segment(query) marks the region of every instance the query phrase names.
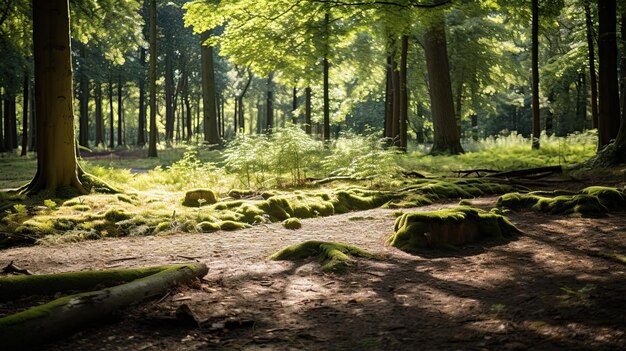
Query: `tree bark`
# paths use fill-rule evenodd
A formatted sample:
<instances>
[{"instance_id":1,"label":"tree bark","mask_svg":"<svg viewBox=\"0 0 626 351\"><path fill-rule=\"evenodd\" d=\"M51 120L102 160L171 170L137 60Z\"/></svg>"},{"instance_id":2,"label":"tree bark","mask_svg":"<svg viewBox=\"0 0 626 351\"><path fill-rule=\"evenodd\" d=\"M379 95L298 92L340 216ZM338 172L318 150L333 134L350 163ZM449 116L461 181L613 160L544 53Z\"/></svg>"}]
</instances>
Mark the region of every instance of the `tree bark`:
<instances>
[{"instance_id":1,"label":"tree bark","mask_svg":"<svg viewBox=\"0 0 626 351\"><path fill-rule=\"evenodd\" d=\"M622 46L621 54L620 83L621 91L620 95L621 109L621 120L620 127L626 123L626 4L621 5L621 36Z\"/></svg>"},{"instance_id":2,"label":"tree bark","mask_svg":"<svg viewBox=\"0 0 626 351\"><path fill-rule=\"evenodd\" d=\"M105 144L104 131L104 120L102 106L102 84L98 82L95 87L95 142L96 146L103 145Z\"/></svg>"},{"instance_id":3,"label":"tree bark","mask_svg":"<svg viewBox=\"0 0 626 351\"><path fill-rule=\"evenodd\" d=\"M142 47L140 50L140 64L142 68L141 73L139 80L139 112L138 119L137 142L137 146L145 146L146 117L145 94L145 62L146 50Z\"/></svg>"},{"instance_id":4,"label":"tree bark","mask_svg":"<svg viewBox=\"0 0 626 351\"><path fill-rule=\"evenodd\" d=\"M311 102L312 96L312 90L308 85L305 89L305 131L307 135L311 135L312 133L312 100Z\"/></svg>"},{"instance_id":5,"label":"tree bark","mask_svg":"<svg viewBox=\"0 0 626 351\"><path fill-rule=\"evenodd\" d=\"M207 46L203 44L201 50L201 59L203 104L205 141L211 144L217 145L221 143L220 133L219 133L217 117L216 85L214 69L213 50L213 46ZM202 34L202 44L210 37L211 32L207 31ZM223 121L223 112L222 114L222 123Z\"/></svg>"},{"instance_id":6,"label":"tree bark","mask_svg":"<svg viewBox=\"0 0 626 351\"><path fill-rule=\"evenodd\" d=\"M297 87L294 86L293 88L292 95L292 122L294 125L298 123L298 119L296 113L298 106Z\"/></svg>"},{"instance_id":7,"label":"tree bark","mask_svg":"<svg viewBox=\"0 0 626 351\"><path fill-rule=\"evenodd\" d=\"M445 153L454 154L458 154L463 152L460 142L460 137L456 123L456 118L454 113L452 92L445 29L445 18L442 10L433 10L434 17L427 30L424 37L424 46L427 64L427 68L434 134L433 146L430 153L437 154Z\"/></svg>"},{"instance_id":8,"label":"tree bark","mask_svg":"<svg viewBox=\"0 0 626 351\"><path fill-rule=\"evenodd\" d=\"M35 99L34 88L31 88L30 106L31 106L30 110L31 110L29 123L30 127L29 132L29 145L28 147L29 151L34 152L36 151L37 142L36 137L36 131L37 127L36 118L36 106Z\"/></svg>"},{"instance_id":9,"label":"tree bark","mask_svg":"<svg viewBox=\"0 0 626 351\"><path fill-rule=\"evenodd\" d=\"M330 107L329 84L329 69L330 65L329 61L330 49L330 14L328 9L324 17L325 42L325 48L323 60L323 138L326 142L330 140Z\"/></svg>"},{"instance_id":10,"label":"tree bark","mask_svg":"<svg viewBox=\"0 0 626 351\"><path fill-rule=\"evenodd\" d=\"M403 151L407 151L407 134L408 112L408 89L407 85L408 47L408 36L403 34L401 41L401 56L399 76L399 93L400 97L399 102L399 148Z\"/></svg>"},{"instance_id":11,"label":"tree bark","mask_svg":"<svg viewBox=\"0 0 626 351\"><path fill-rule=\"evenodd\" d=\"M79 180L76 158L72 88L72 67L70 43L69 0L33 1L33 29L35 76L35 88L37 119L37 141L38 145L37 172L30 184L21 190L30 194L45 190L53 192L62 187L71 187L83 194L88 193Z\"/></svg>"},{"instance_id":12,"label":"tree bark","mask_svg":"<svg viewBox=\"0 0 626 351\"><path fill-rule=\"evenodd\" d=\"M89 91L89 80L86 71L86 45L81 43L80 50L80 63L79 92L79 144L86 147L89 147L88 137L89 139L89 120L88 113Z\"/></svg>"},{"instance_id":13,"label":"tree bark","mask_svg":"<svg viewBox=\"0 0 626 351\"><path fill-rule=\"evenodd\" d=\"M3 99L0 99L0 152L5 152L4 135L4 123L3 103Z\"/></svg>"},{"instance_id":14,"label":"tree bark","mask_svg":"<svg viewBox=\"0 0 626 351\"><path fill-rule=\"evenodd\" d=\"M13 134L13 122L14 124L13 115L13 104L15 103L14 98L11 93L5 92L4 101L4 149L8 152L14 150L13 143L14 145Z\"/></svg>"},{"instance_id":15,"label":"tree bark","mask_svg":"<svg viewBox=\"0 0 626 351\"><path fill-rule=\"evenodd\" d=\"M21 152L21 156L26 156L28 147L28 125L29 113L28 106L30 99L29 95L30 87L30 80L29 73L26 69L24 72L23 93L22 128Z\"/></svg>"},{"instance_id":16,"label":"tree bark","mask_svg":"<svg viewBox=\"0 0 626 351\"><path fill-rule=\"evenodd\" d=\"M122 93L123 85L121 77L121 74L118 74L118 78L117 93L118 103L117 107L118 111L117 139L118 146L122 146L125 144L124 131L123 124L124 126L123 117L123 104Z\"/></svg>"},{"instance_id":17,"label":"tree bark","mask_svg":"<svg viewBox=\"0 0 626 351\"><path fill-rule=\"evenodd\" d=\"M532 51L531 49L532 81L532 149L540 149L540 134L541 130L540 123L539 87L538 47L539 17L539 11L538 0L532 0Z\"/></svg>"},{"instance_id":18,"label":"tree bark","mask_svg":"<svg viewBox=\"0 0 626 351\"><path fill-rule=\"evenodd\" d=\"M114 119L113 96L113 85L112 78L110 75L109 80L109 102L110 120L110 124L109 133L110 131L109 140L109 147L110 149L114 149L115 145L114 143L115 139L114 126Z\"/></svg>"},{"instance_id":19,"label":"tree bark","mask_svg":"<svg viewBox=\"0 0 626 351\"><path fill-rule=\"evenodd\" d=\"M273 98L272 83L272 78L273 74L270 73L267 80L266 108L265 131L267 133L271 133L274 126Z\"/></svg>"},{"instance_id":20,"label":"tree bark","mask_svg":"<svg viewBox=\"0 0 626 351\"><path fill-rule=\"evenodd\" d=\"M599 150L610 143L617 136L620 126L620 114L619 91L617 61L618 56L616 38L616 0L598 0L599 26L598 53L599 51L599 104L598 127L598 148Z\"/></svg>"},{"instance_id":21,"label":"tree bark","mask_svg":"<svg viewBox=\"0 0 626 351\"><path fill-rule=\"evenodd\" d=\"M172 57L174 55L172 46L173 44L171 38L165 37L166 41L165 46L166 46L165 61L165 135L165 142L171 142L174 137L175 110L174 103L174 77Z\"/></svg>"},{"instance_id":22,"label":"tree bark","mask_svg":"<svg viewBox=\"0 0 626 351\"><path fill-rule=\"evenodd\" d=\"M595 58L593 24L589 1L591 0L586 0L585 3L586 30L586 34L588 49L588 58L591 92L591 101L592 123L592 129L598 128L598 91Z\"/></svg>"},{"instance_id":23,"label":"tree bark","mask_svg":"<svg viewBox=\"0 0 626 351\"><path fill-rule=\"evenodd\" d=\"M384 116L384 137L391 141L393 138L392 130L393 120L393 84L392 80L393 74L393 57L392 42L390 39L389 47L390 53L387 54L386 77L385 101Z\"/></svg>"},{"instance_id":24,"label":"tree bark","mask_svg":"<svg viewBox=\"0 0 626 351\"><path fill-rule=\"evenodd\" d=\"M156 26L157 17L156 4L156 0L151 0L149 9L150 25L149 58L149 93L150 115L149 147L148 153L148 157L158 157L157 152L157 138L156 109L156 62L157 58L156 45L156 39L157 35Z\"/></svg>"}]
</instances>

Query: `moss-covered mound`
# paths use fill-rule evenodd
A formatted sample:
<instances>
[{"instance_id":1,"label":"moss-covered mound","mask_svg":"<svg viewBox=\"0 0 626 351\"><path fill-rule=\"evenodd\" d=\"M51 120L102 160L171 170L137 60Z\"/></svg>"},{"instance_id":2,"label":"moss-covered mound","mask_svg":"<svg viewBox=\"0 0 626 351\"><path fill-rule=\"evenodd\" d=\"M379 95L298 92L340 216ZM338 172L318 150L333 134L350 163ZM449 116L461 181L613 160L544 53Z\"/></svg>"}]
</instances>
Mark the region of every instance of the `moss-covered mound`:
<instances>
[{"instance_id":1,"label":"moss-covered mound","mask_svg":"<svg viewBox=\"0 0 626 351\"><path fill-rule=\"evenodd\" d=\"M214 204L218 202L218 198L216 194L213 190L209 189L194 189L186 192L185 197L183 201L183 206L195 207Z\"/></svg>"},{"instance_id":2,"label":"moss-covered mound","mask_svg":"<svg viewBox=\"0 0 626 351\"><path fill-rule=\"evenodd\" d=\"M285 220L284 220L282 224L286 229L294 230L299 229L302 227L302 222L297 218L289 218Z\"/></svg>"},{"instance_id":3,"label":"moss-covered mound","mask_svg":"<svg viewBox=\"0 0 626 351\"><path fill-rule=\"evenodd\" d=\"M486 238L502 238L511 237L521 232L505 217L498 214L466 206L458 207L430 212L418 212L406 213L396 219L393 235L388 240L389 244L407 252L415 253L428 248L451 248Z\"/></svg>"},{"instance_id":4,"label":"moss-covered mound","mask_svg":"<svg viewBox=\"0 0 626 351\"><path fill-rule=\"evenodd\" d=\"M281 250L269 257L273 260L285 260L294 261L303 260L312 257L317 257L321 263L321 270L325 272L332 272L341 273L346 271L354 262L351 257L372 257L372 255L366 251L350 245L339 243L319 241L307 241L300 244L290 246Z\"/></svg>"},{"instance_id":5,"label":"moss-covered mound","mask_svg":"<svg viewBox=\"0 0 626 351\"><path fill-rule=\"evenodd\" d=\"M524 194L520 193L509 193L501 196L498 200L498 206L518 210L530 210L552 214L560 214L580 216L598 216L606 213L612 209L622 208L626 206L626 195L620 190L616 188L593 186L584 189L578 193L561 192L557 191L552 193L538 192L532 192Z\"/></svg>"}]
</instances>

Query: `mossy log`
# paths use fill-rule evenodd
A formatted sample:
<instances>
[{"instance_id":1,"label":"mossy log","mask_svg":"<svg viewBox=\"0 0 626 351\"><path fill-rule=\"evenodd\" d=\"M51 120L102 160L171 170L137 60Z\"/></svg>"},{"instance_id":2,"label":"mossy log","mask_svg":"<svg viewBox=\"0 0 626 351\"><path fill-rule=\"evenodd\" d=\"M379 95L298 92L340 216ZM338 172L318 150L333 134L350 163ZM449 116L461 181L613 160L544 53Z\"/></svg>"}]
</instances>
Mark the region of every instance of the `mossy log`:
<instances>
[{"instance_id":1,"label":"mossy log","mask_svg":"<svg viewBox=\"0 0 626 351\"><path fill-rule=\"evenodd\" d=\"M521 233L505 216L466 206L430 212L414 212L404 214L396 219L393 235L387 240L390 245L411 253L416 253L423 249L434 248L452 248L486 238L502 238L511 237Z\"/></svg>"},{"instance_id":2,"label":"mossy log","mask_svg":"<svg viewBox=\"0 0 626 351\"><path fill-rule=\"evenodd\" d=\"M498 200L497 205L515 210L525 209L552 214L560 214L580 216L598 216L604 214L610 210L620 208L626 207L626 195L620 189L608 187L594 186L583 189L577 193L573 193L556 191L552 194L543 192L531 192L526 194L518 193L510 193L502 195Z\"/></svg>"},{"instance_id":3,"label":"mossy log","mask_svg":"<svg viewBox=\"0 0 626 351\"><path fill-rule=\"evenodd\" d=\"M343 273L352 265L353 261L351 257L373 257L370 253L357 247L341 243L318 241L307 241L300 244L290 246L283 249L269 257L273 260L282 260L297 261L312 257L318 257L321 263L321 271L328 272Z\"/></svg>"},{"instance_id":4,"label":"mossy log","mask_svg":"<svg viewBox=\"0 0 626 351\"><path fill-rule=\"evenodd\" d=\"M176 286L204 276L209 272L206 265L198 263L145 268L134 270L69 273L55 275L37 276L11 277L12 283L5 286L7 278L2 278L2 285L5 296L15 296L13 292L8 293L9 287L24 291L31 287L37 293L79 289L94 285L99 277L105 285L118 281L130 281L130 282L96 291L92 291L63 297L48 303L0 319L0 337L3 349L21 349L60 337L78 330L85 325L103 318L118 310L148 298L164 294Z\"/></svg>"}]
</instances>

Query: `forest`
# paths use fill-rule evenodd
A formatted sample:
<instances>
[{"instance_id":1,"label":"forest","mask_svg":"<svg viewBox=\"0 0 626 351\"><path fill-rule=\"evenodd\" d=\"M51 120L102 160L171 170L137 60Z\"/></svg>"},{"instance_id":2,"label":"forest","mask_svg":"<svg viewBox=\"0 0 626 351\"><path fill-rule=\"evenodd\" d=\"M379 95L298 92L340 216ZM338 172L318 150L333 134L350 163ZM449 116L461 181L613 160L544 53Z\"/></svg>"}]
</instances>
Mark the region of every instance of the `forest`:
<instances>
[{"instance_id":1,"label":"forest","mask_svg":"<svg viewBox=\"0 0 626 351\"><path fill-rule=\"evenodd\" d=\"M626 350L626 1L615 0L0 0L0 348L4 350L421 350Z\"/></svg>"}]
</instances>

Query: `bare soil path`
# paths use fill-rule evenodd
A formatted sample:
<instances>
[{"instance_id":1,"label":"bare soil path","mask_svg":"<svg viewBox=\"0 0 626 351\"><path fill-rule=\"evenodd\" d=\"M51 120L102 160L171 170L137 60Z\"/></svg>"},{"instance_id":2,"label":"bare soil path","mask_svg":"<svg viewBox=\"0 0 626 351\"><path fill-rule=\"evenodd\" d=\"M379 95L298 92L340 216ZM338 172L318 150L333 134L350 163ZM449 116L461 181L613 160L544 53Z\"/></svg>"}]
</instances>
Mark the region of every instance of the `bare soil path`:
<instances>
[{"instance_id":1,"label":"bare soil path","mask_svg":"<svg viewBox=\"0 0 626 351\"><path fill-rule=\"evenodd\" d=\"M395 218L392 210L375 209L323 218L303 220L303 228L295 231L285 229L279 224L263 225L240 231L111 239L53 246L31 246L0 251L0 264L11 261L36 273L145 266L198 260L207 264L211 270L202 283L175 291L158 301L151 301L126 311L104 323L42 348L46 350L303 350L617 350L626 348L626 266L588 254L593 251L626 253L626 211L595 219L550 216L527 212L509 214L509 218L525 233L516 240L505 242L485 242L454 252L432 251L420 256L411 255L385 245ZM265 258L280 249L306 240L323 240L344 242L361 247L377 255L377 260L358 259L358 265L345 275L321 274L317 262L273 262ZM200 327L175 316L177 310L186 310L205 322ZM496 198L490 197L473 201L477 206L492 207ZM455 205L451 203L418 208L422 211Z\"/></svg>"}]
</instances>

